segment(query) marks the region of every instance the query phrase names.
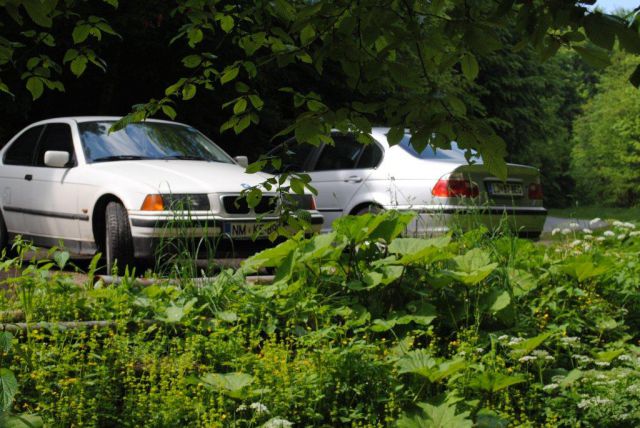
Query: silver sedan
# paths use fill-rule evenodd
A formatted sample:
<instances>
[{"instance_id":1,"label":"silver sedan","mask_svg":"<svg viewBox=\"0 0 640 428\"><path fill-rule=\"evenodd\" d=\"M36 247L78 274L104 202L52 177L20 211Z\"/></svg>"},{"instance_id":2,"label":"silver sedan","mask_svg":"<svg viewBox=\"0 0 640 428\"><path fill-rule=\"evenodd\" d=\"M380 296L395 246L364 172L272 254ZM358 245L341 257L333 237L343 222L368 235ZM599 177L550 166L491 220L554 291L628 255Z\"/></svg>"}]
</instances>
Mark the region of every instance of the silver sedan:
<instances>
[{"instance_id":1,"label":"silver sedan","mask_svg":"<svg viewBox=\"0 0 640 428\"><path fill-rule=\"evenodd\" d=\"M445 233L456 224L464 230L483 224L491 229L506 225L523 236L538 237L542 231L547 212L543 205L543 196L538 168L522 165L508 164L508 179L503 181L489 173L479 158L474 158L470 164L465 157L465 152L452 143L450 150L426 148L419 153L409 144L410 135L405 135L400 144L389 147L386 135L388 128L374 128L371 135L374 143L361 145L352 134L333 134L335 145L324 144L318 147L299 145L292 139L269 153L283 158L282 171L304 172L311 176L313 186L318 190L317 203L318 209L325 217L323 232L331 230L332 222L340 216L382 210L410 210L418 213L408 232L421 236Z\"/></svg>"}]
</instances>

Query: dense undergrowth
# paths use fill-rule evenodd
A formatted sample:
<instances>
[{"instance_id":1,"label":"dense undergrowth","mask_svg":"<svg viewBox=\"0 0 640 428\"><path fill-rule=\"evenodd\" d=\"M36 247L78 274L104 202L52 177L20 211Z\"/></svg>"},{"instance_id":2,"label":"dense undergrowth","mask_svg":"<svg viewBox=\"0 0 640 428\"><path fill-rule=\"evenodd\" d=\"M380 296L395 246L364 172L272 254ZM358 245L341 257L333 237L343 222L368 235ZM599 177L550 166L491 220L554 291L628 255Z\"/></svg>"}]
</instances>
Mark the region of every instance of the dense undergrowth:
<instances>
[{"instance_id":1,"label":"dense undergrowth","mask_svg":"<svg viewBox=\"0 0 640 428\"><path fill-rule=\"evenodd\" d=\"M117 285L105 285L90 274L87 283L78 285L70 275L57 271L69 258L64 252L50 252L51 260L29 265L20 256L3 260L1 268L23 268L22 276L3 282L0 303L4 317L22 315L32 327L0 333L2 425L91 426L165 427L194 426L279 427L328 426L470 427L545 426L636 426L640 424L640 237L632 223L616 223L610 230L594 232L571 228L556 232L553 244L545 245L479 229L451 238L418 239L398 237L411 217L392 212L341 219L332 234L291 239L246 261L241 269L198 281L181 278L145 286L128 277ZM276 268L272 284L251 284L244 277L265 268ZM74 320L100 320L104 323L86 326L59 323ZM5 318L3 327L21 326Z\"/></svg>"}]
</instances>

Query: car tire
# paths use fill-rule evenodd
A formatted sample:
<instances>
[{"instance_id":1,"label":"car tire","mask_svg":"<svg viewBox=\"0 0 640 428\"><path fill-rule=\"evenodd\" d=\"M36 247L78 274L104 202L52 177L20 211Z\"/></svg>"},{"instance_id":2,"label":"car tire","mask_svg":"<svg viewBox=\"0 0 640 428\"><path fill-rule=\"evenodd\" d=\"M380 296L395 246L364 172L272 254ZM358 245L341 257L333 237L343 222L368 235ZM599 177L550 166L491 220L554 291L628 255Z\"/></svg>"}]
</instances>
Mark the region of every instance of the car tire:
<instances>
[{"instance_id":1,"label":"car tire","mask_svg":"<svg viewBox=\"0 0 640 428\"><path fill-rule=\"evenodd\" d=\"M361 208L357 210L354 214L355 215L374 214L378 214L384 211L385 210L381 207L377 205L372 204Z\"/></svg>"},{"instance_id":2,"label":"car tire","mask_svg":"<svg viewBox=\"0 0 640 428\"><path fill-rule=\"evenodd\" d=\"M106 265L107 273L111 273L116 265L119 274L124 273L127 266L134 268L134 259L133 242L129 220L126 210L122 204L118 202L109 202L106 207L105 212L105 235L104 254Z\"/></svg>"}]
</instances>

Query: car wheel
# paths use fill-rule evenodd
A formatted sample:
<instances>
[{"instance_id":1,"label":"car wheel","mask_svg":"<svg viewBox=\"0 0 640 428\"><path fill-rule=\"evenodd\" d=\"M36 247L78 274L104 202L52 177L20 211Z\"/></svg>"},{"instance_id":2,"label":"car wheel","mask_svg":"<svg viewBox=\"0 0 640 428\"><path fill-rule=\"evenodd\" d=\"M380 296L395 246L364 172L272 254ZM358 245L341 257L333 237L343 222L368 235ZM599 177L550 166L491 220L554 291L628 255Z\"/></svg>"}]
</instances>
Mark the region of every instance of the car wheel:
<instances>
[{"instance_id":1,"label":"car wheel","mask_svg":"<svg viewBox=\"0 0 640 428\"><path fill-rule=\"evenodd\" d=\"M366 206L361 208L354 213L356 215L372 214L376 214L380 213L384 211L384 210L381 206L371 204L371 205Z\"/></svg>"},{"instance_id":2,"label":"car wheel","mask_svg":"<svg viewBox=\"0 0 640 428\"><path fill-rule=\"evenodd\" d=\"M107 272L111 273L115 265L117 265L118 273L124 273L126 266L133 267L134 258L133 245L133 241L128 216L126 210L122 204L118 202L109 202L106 207L105 216L105 237L104 254Z\"/></svg>"}]
</instances>

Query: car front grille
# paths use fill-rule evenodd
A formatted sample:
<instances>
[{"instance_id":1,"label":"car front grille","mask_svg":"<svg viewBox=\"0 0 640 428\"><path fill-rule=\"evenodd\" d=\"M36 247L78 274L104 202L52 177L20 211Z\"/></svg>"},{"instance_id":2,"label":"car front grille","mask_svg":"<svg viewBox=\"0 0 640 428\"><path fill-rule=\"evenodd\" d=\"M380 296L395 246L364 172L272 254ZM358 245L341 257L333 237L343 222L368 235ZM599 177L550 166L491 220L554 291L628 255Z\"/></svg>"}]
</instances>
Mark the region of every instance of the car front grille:
<instances>
[{"instance_id":1,"label":"car front grille","mask_svg":"<svg viewBox=\"0 0 640 428\"><path fill-rule=\"evenodd\" d=\"M238 195L230 195L221 197L225 211L230 214L247 214L251 212L246 200L247 199ZM290 209L303 209L305 210L314 209L313 204L313 197L310 195L298 195L294 194L286 197ZM262 214L274 211L278 205L276 196L263 196L260 201L255 207L253 211L257 214Z\"/></svg>"}]
</instances>

